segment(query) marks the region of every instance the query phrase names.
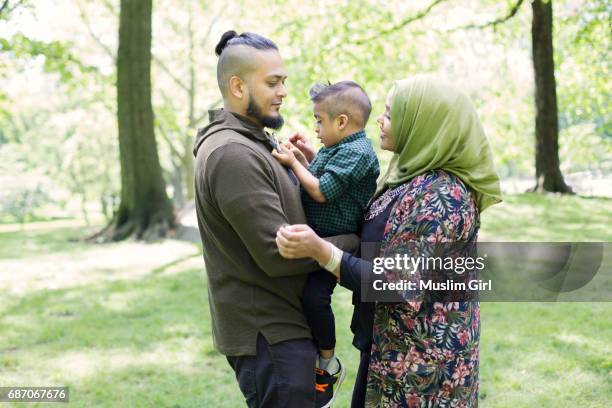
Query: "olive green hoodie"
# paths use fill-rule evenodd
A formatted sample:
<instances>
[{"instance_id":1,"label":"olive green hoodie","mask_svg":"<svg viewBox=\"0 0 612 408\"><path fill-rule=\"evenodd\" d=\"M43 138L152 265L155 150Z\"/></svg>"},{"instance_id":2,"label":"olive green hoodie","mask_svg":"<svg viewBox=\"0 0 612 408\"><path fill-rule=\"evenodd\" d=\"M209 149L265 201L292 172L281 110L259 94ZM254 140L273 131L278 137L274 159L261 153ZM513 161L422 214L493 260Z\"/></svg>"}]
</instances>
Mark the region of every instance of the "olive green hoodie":
<instances>
[{"instance_id":1,"label":"olive green hoodie","mask_svg":"<svg viewBox=\"0 0 612 408\"><path fill-rule=\"evenodd\" d=\"M221 353L230 356L255 354L257 333L261 332L270 344L292 339L311 337L302 309L301 300L306 274L321 268L312 259L288 260L280 256L275 241L276 231L284 224L306 224L297 180L290 171L277 162L270 153L273 145L267 133L244 117L219 109L210 112L210 124L198 132L194 149L196 160L195 172L196 208L208 280L208 291L214 344ZM358 246L358 238L353 235L331 238L332 242L351 251Z\"/></svg>"}]
</instances>

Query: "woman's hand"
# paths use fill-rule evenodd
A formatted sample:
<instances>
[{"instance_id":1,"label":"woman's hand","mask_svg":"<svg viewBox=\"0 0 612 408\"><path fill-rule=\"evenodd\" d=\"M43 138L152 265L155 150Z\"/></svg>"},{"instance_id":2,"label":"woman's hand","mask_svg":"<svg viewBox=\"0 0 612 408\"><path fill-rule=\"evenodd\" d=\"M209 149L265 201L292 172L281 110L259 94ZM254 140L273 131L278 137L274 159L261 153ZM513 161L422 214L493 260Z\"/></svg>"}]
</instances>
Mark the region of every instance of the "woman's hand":
<instances>
[{"instance_id":1,"label":"woman's hand","mask_svg":"<svg viewBox=\"0 0 612 408\"><path fill-rule=\"evenodd\" d=\"M326 264L329 260L331 256L331 249L328 243L317 235L308 225L300 224L283 226L277 231L276 242L282 257L289 259L304 258L308 257L313 258L321 264Z\"/></svg>"}]
</instances>

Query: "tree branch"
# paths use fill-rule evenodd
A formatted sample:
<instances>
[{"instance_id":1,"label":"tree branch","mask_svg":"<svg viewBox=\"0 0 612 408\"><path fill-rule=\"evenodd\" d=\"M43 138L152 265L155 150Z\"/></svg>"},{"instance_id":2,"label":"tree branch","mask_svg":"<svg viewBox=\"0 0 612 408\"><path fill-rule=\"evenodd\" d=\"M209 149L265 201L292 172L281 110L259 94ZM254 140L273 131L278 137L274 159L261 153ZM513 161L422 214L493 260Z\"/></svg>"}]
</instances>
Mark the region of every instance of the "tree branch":
<instances>
[{"instance_id":1,"label":"tree branch","mask_svg":"<svg viewBox=\"0 0 612 408\"><path fill-rule=\"evenodd\" d=\"M421 19L428 15L436 6L447 0L434 0L430 5L416 14L405 19L399 23L385 30L383 30L373 35L355 41L351 41L352 44L360 45L370 41L376 38L388 35L403 28L409 24L413 22Z\"/></svg>"},{"instance_id":2,"label":"tree branch","mask_svg":"<svg viewBox=\"0 0 612 408\"><path fill-rule=\"evenodd\" d=\"M173 155L179 158L179 161L183 156L183 154L175 147L166 131L165 127L160 123L158 123L156 127L160 132L160 134L162 138L167 144L171 151Z\"/></svg>"},{"instance_id":3,"label":"tree branch","mask_svg":"<svg viewBox=\"0 0 612 408\"><path fill-rule=\"evenodd\" d=\"M190 117L190 126L195 127L201 120L205 118L209 110L220 103L222 100L217 100L209 106L209 108L204 111L199 117L195 117L195 109L192 110ZM214 26L218 20L223 14L223 8L214 16L209 25L206 33L202 42L202 45L205 47L210 37L212 30ZM193 67L193 61L190 61L190 67L194 68ZM195 100L195 95L193 97Z\"/></svg>"},{"instance_id":4,"label":"tree branch","mask_svg":"<svg viewBox=\"0 0 612 408\"><path fill-rule=\"evenodd\" d=\"M9 0L4 0L4 2L0 8L0 16L2 13L6 8L6 15L8 16L24 2L24 0L19 0L16 4L11 7L7 7L9 6Z\"/></svg>"},{"instance_id":5,"label":"tree branch","mask_svg":"<svg viewBox=\"0 0 612 408\"><path fill-rule=\"evenodd\" d=\"M119 17L120 12L112 2L108 0L106 0L104 1L103 2L104 5L110 13L117 17Z\"/></svg>"},{"instance_id":6,"label":"tree branch","mask_svg":"<svg viewBox=\"0 0 612 408\"><path fill-rule=\"evenodd\" d=\"M4 0L4 1L1 7L0 8L0 14L4 11L7 6L8 6L9 0Z\"/></svg>"},{"instance_id":7,"label":"tree branch","mask_svg":"<svg viewBox=\"0 0 612 408\"><path fill-rule=\"evenodd\" d=\"M175 75L172 72L157 56L153 55L152 54L152 59L176 84L184 90L184 91L189 92L189 87L186 85Z\"/></svg>"},{"instance_id":8,"label":"tree branch","mask_svg":"<svg viewBox=\"0 0 612 408\"><path fill-rule=\"evenodd\" d=\"M206 46L213 28L216 23L223 14L223 9L217 13L213 18L207 29L207 31L202 42L202 46Z\"/></svg>"},{"instance_id":9,"label":"tree branch","mask_svg":"<svg viewBox=\"0 0 612 408\"><path fill-rule=\"evenodd\" d=\"M494 27L505 22L509 20L516 15L518 11L524 0L518 0L508 11L506 15L498 18L494 20L481 24L471 24L464 26L456 27L444 32L447 33L468 29L482 29L490 27Z\"/></svg>"},{"instance_id":10,"label":"tree branch","mask_svg":"<svg viewBox=\"0 0 612 408\"><path fill-rule=\"evenodd\" d=\"M116 54L105 44L102 41L94 32L92 28L88 17L80 1L76 2L80 15L91 37L106 53L108 55L116 62Z\"/></svg>"}]
</instances>

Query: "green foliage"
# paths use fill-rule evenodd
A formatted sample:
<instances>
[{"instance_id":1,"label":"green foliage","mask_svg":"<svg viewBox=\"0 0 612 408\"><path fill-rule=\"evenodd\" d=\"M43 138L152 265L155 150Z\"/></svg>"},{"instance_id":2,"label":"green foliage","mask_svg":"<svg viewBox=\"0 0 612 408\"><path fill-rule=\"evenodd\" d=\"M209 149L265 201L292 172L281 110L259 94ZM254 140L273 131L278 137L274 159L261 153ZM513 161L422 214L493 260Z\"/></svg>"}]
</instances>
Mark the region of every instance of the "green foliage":
<instances>
[{"instance_id":1,"label":"green foliage","mask_svg":"<svg viewBox=\"0 0 612 408\"><path fill-rule=\"evenodd\" d=\"M385 98L394 81L416 73L435 69L439 56L432 50L414 48L409 39L415 34L410 30L399 31L386 35L378 35L383 31L391 29L407 16L416 13L421 8L407 7L401 15L392 8L385 8L374 2L360 1L356 2L338 2L329 8L315 5L301 8L299 15L276 10L274 14L279 24L269 37L279 40L289 75L288 84L289 96L283 109L292 129L297 128L309 135L313 135L314 121L312 117L312 106L307 92L314 83L350 79L362 85L372 100L373 110L367 129L378 151L377 136L379 132L374 118L383 110ZM284 10L299 7L293 1Z\"/></svg>"},{"instance_id":2,"label":"green foliage","mask_svg":"<svg viewBox=\"0 0 612 408\"><path fill-rule=\"evenodd\" d=\"M114 97L108 90L113 81L113 75L103 74L97 67L83 63L80 57L76 56L78 49L71 41L59 40L43 40L32 38L19 30L11 35L0 38L0 77L22 86L20 91L0 92L0 151L8 158L5 162L11 169L20 168L20 172L8 172L4 175L11 178L11 183L28 192L27 197L32 197L31 192L41 191L46 194L36 194L38 204L54 204L62 208L70 204L74 199L78 200L83 217L88 220L88 207L94 201L108 217L112 211L110 202L118 189L118 167L116 151L116 137L108 137L116 133L113 112L108 112L108 106L112 106ZM29 187L27 180L38 178L40 186ZM34 206L25 207L26 201L22 201L24 209L32 212ZM15 200L14 206L20 207Z\"/></svg>"},{"instance_id":3,"label":"green foliage","mask_svg":"<svg viewBox=\"0 0 612 408\"><path fill-rule=\"evenodd\" d=\"M610 20L612 13L612 3L605 1L583 1L578 5L565 1L556 6L555 12L559 15L555 31L556 45L556 56L561 129L579 125L594 124L594 132L609 144L612 139L612 108L609 102L612 97L612 91L609 85L609 79L612 72L612 63L609 52L612 48L612 37L610 33Z\"/></svg>"},{"instance_id":4,"label":"green foliage","mask_svg":"<svg viewBox=\"0 0 612 408\"><path fill-rule=\"evenodd\" d=\"M207 124L207 109L221 105L216 84L214 46L224 30L254 31L270 37L279 45L288 73L288 95L281 109L287 125L278 133L282 139L299 130L314 139L314 122L307 90L317 81L353 79L366 89L374 107L366 129L385 168L391 154L379 150L377 116L382 112L384 100L394 81L423 71L444 76L467 91L474 101L492 146L497 167L502 178L531 176L534 171L534 108L530 34L531 12L527 1L513 18L490 29L451 30L471 24L482 24L505 15L515 1L480 0L442 1L423 17L402 25L425 10L431 1L406 2L390 5L368 0L304 4L297 0L274 1L264 6L251 0L235 2L183 2L176 0L157 0L154 9L154 20L152 76L157 144L166 180L171 181L173 190L187 191L191 183L190 152L196 128ZM117 3L88 1L64 5L74 16L44 37L31 35L25 27L15 27L0 34L0 81L7 86L0 87L0 143L20 146L26 168L49 176L60 189L69 191L73 199L108 203L117 192L119 183L116 120L114 51L117 28ZM610 97L610 40L609 29L610 1L558 0L553 3L555 16L555 51L559 106L561 167L565 173L610 174L612 151ZM39 5L33 4L22 12L36 14ZM10 25L16 13L0 24ZM38 16L42 22L54 16Z\"/></svg>"},{"instance_id":5,"label":"green foliage","mask_svg":"<svg viewBox=\"0 0 612 408\"><path fill-rule=\"evenodd\" d=\"M3 219L4 222L12 222L16 221L22 225L27 222L35 219L35 211L39 209L42 205L48 201L48 197L39 184L31 188L22 185L21 188L6 188L0 196L0 211L6 219Z\"/></svg>"},{"instance_id":6,"label":"green foliage","mask_svg":"<svg viewBox=\"0 0 612 408\"><path fill-rule=\"evenodd\" d=\"M54 204L62 208L70 204L73 199L77 199L83 218L88 219L88 205L93 201L108 217L112 211L110 202L118 190L118 164L116 158L116 138L104 136L100 133L105 128L96 128L96 119L90 117L90 113L97 112L97 118L103 118L106 113L100 106L91 105L88 111L81 109L71 109L52 120L49 112L37 108L16 110L14 105L10 117L0 120L2 126L0 132L0 152L5 158L2 165L2 173L7 185L4 193L9 195L8 185L13 185L19 191L41 191L45 193L36 195L39 199L36 204ZM37 208L30 206L29 212Z\"/></svg>"},{"instance_id":7,"label":"green foliage","mask_svg":"<svg viewBox=\"0 0 612 408\"><path fill-rule=\"evenodd\" d=\"M608 174L612 173L612 135L604 134L600 133L601 129L598 130L597 124L592 121L587 121L569 126L562 129L559 137L560 155L562 162L562 170L566 172L573 171L585 171L590 174Z\"/></svg>"},{"instance_id":8,"label":"green foliage","mask_svg":"<svg viewBox=\"0 0 612 408\"><path fill-rule=\"evenodd\" d=\"M31 221L37 218L37 213L49 200L49 194L50 185L49 180L43 177L37 171L32 171L31 166L27 166L23 158L23 152L13 145L0 145L0 155L4 158L0 163L0 183L3 187L0 191L0 222L17 222L23 225L26 222Z\"/></svg>"},{"instance_id":9,"label":"green foliage","mask_svg":"<svg viewBox=\"0 0 612 408\"><path fill-rule=\"evenodd\" d=\"M21 33L18 33L8 38L0 38L0 52L21 66L29 60L39 58L43 58L43 70L47 73L57 73L62 81L69 82L73 80L78 76L85 75L96 72L95 67L87 66L72 54L70 45L59 41L54 41L46 42L29 38Z\"/></svg>"}]
</instances>

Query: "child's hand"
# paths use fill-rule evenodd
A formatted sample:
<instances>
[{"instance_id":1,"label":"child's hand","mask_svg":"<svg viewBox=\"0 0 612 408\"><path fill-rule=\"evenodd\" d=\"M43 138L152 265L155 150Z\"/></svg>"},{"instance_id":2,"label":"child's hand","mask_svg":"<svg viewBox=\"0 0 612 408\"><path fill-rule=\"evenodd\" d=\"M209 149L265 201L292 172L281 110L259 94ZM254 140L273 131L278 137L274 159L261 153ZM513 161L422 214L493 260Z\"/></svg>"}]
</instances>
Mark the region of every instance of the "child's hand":
<instances>
[{"instance_id":1,"label":"child's hand","mask_svg":"<svg viewBox=\"0 0 612 408\"><path fill-rule=\"evenodd\" d=\"M307 161L310 162L313 160L316 154L316 150L315 149L305 136L299 133L295 133L294 135L289 138L289 142L296 146L303 154Z\"/></svg>"},{"instance_id":2,"label":"child's hand","mask_svg":"<svg viewBox=\"0 0 612 408\"><path fill-rule=\"evenodd\" d=\"M277 149L273 149L271 153L279 162L285 166L290 167L294 165L297 160L294 154L291 150L291 144L285 142L282 146L282 151L278 151Z\"/></svg>"},{"instance_id":3,"label":"child's hand","mask_svg":"<svg viewBox=\"0 0 612 408\"><path fill-rule=\"evenodd\" d=\"M297 161L301 163L303 167L308 167L309 163L304 154L293 144L289 143L289 148L288 148L294 155Z\"/></svg>"}]
</instances>

